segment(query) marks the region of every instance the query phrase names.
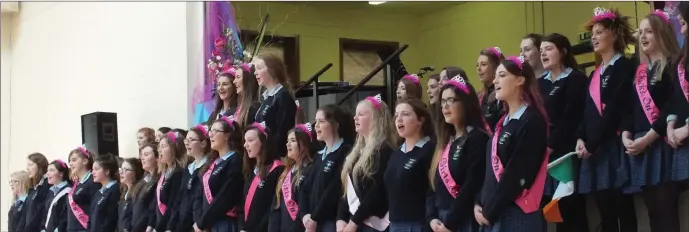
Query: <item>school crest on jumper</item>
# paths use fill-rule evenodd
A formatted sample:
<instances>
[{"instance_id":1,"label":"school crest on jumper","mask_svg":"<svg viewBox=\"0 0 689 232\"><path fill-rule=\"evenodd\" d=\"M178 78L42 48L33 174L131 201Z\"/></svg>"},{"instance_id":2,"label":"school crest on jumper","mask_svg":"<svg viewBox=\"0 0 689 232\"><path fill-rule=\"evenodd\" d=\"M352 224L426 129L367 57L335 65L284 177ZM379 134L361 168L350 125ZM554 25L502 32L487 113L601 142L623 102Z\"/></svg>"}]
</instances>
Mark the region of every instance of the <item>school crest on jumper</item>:
<instances>
[{"instance_id":1,"label":"school crest on jumper","mask_svg":"<svg viewBox=\"0 0 689 232\"><path fill-rule=\"evenodd\" d=\"M263 180L261 180L258 185L258 188L263 188L265 184L265 181Z\"/></svg>"},{"instance_id":2,"label":"school crest on jumper","mask_svg":"<svg viewBox=\"0 0 689 232\"><path fill-rule=\"evenodd\" d=\"M505 141L512 135L508 132L504 132L499 139L499 143L500 145L504 145Z\"/></svg>"},{"instance_id":3,"label":"school crest on jumper","mask_svg":"<svg viewBox=\"0 0 689 232\"><path fill-rule=\"evenodd\" d=\"M83 188L78 188L78 189L75 193L74 195L81 195L79 194L83 192Z\"/></svg>"},{"instance_id":4,"label":"school crest on jumper","mask_svg":"<svg viewBox=\"0 0 689 232\"><path fill-rule=\"evenodd\" d=\"M190 177L187 184L187 189L191 189L192 187L193 182L194 178L192 177Z\"/></svg>"},{"instance_id":5,"label":"school crest on jumper","mask_svg":"<svg viewBox=\"0 0 689 232\"><path fill-rule=\"evenodd\" d=\"M555 94L560 87L558 86L554 86L554 87L549 94L551 96L555 95Z\"/></svg>"},{"instance_id":6,"label":"school crest on jumper","mask_svg":"<svg viewBox=\"0 0 689 232\"><path fill-rule=\"evenodd\" d=\"M99 205L104 201L105 197L102 197L97 201L97 205Z\"/></svg>"},{"instance_id":7,"label":"school crest on jumper","mask_svg":"<svg viewBox=\"0 0 689 232\"><path fill-rule=\"evenodd\" d=\"M222 165L221 167L215 167L217 168L213 171L212 175L216 175L220 173L219 172L223 169Z\"/></svg>"},{"instance_id":8,"label":"school crest on jumper","mask_svg":"<svg viewBox=\"0 0 689 232\"><path fill-rule=\"evenodd\" d=\"M459 143L456 147L455 151L452 156L452 160L458 160L460 155L463 148L464 147L460 144Z\"/></svg>"},{"instance_id":9,"label":"school crest on jumper","mask_svg":"<svg viewBox=\"0 0 689 232\"><path fill-rule=\"evenodd\" d=\"M412 168L416 162L416 159L412 158L410 158L406 163L404 166L405 170L406 168L407 170Z\"/></svg>"},{"instance_id":10,"label":"school crest on jumper","mask_svg":"<svg viewBox=\"0 0 689 232\"><path fill-rule=\"evenodd\" d=\"M610 77L609 75L606 75L602 80L601 88L606 88L608 84L608 81Z\"/></svg>"},{"instance_id":11,"label":"school crest on jumper","mask_svg":"<svg viewBox=\"0 0 689 232\"><path fill-rule=\"evenodd\" d=\"M324 167L324 172L330 172L334 163L334 162L329 160L327 161L326 162L326 163Z\"/></svg>"}]
</instances>

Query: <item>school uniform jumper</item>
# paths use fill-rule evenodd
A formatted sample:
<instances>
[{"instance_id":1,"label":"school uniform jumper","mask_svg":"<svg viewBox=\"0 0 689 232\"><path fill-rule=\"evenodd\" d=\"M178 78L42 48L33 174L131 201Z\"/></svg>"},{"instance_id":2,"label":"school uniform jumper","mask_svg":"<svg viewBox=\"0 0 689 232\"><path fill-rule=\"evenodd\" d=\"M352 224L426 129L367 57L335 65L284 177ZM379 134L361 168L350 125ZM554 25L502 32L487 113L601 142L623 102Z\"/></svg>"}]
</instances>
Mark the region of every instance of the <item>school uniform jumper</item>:
<instances>
[{"instance_id":1,"label":"school uniform jumper","mask_svg":"<svg viewBox=\"0 0 689 232\"><path fill-rule=\"evenodd\" d=\"M672 95L670 99L669 114L666 121L675 120L675 128L680 128L688 124L689 124L689 78L685 73L685 69L682 64L684 62L680 60L680 64L672 68L673 74ZM682 141L683 145L674 150L671 172L671 179L674 181L685 181L689 180L689 139Z\"/></svg>"},{"instance_id":2,"label":"school uniform jumper","mask_svg":"<svg viewBox=\"0 0 689 232\"><path fill-rule=\"evenodd\" d=\"M120 196L120 185L118 181L112 180L98 191L97 191L93 198L91 205L91 210L89 226L89 232L113 232L117 230L118 214L118 203Z\"/></svg>"},{"instance_id":3,"label":"school uniform jumper","mask_svg":"<svg viewBox=\"0 0 689 232\"><path fill-rule=\"evenodd\" d=\"M621 54L616 54L605 67L599 67L592 73L584 111L584 118L577 131L577 136L585 142L585 147L593 155L582 160L579 177L578 188L579 193L589 193L604 190L621 188L629 179L628 167L622 163L623 150L620 137L618 134L623 114L628 113L632 102L629 98L636 66L632 60L626 58Z\"/></svg>"},{"instance_id":4,"label":"school uniform jumper","mask_svg":"<svg viewBox=\"0 0 689 232\"><path fill-rule=\"evenodd\" d=\"M502 103L495 98L495 87L492 83L490 86L486 88L479 94L479 98L480 102L486 121L493 131L497 122L503 114L503 108Z\"/></svg>"},{"instance_id":5,"label":"school uniform jumper","mask_svg":"<svg viewBox=\"0 0 689 232\"><path fill-rule=\"evenodd\" d=\"M284 164L279 160L274 160L271 166L265 167L266 169L265 177L261 178L258 169L254 169L254 171L244 183L244 200L241 205L243 205L238 221L240 231L255 232L263 232L268 231L269 213L271 209L274 196L275 198L276 188L279 177L284 170Z\"/></svg>"},{"instance_id":6,"label":"school uniform jumper","mask_svg":"<svg viewBox=\"0 0 689 232\"><path fill-rule=\"evenodd\" d=\"M408 153L406 143L403 143L400 148L393 151L388 162L388 165L383 176L386 189L389 209L390 229L392 231L402 230L411 231L424 231L424 228L430 228L425 219L425 204L426 190L428 187L428 179L427 174L432 160L435 147L435 143L430 141L430 138L426 136L419 140Z\"/></svg>"},{"instance_id":7,"label":"school uniform jumper","mask_svg":"<svg viewBox=\"0 0 689 232\"><path fill-rule=\"evenodd\" d=\"M118 223L118 231L124 232L128 232L132 231L132 216L133 212L132 208L132 196L130 196L128 191L123 197L118 204L118 218L119 216Z\"/></svg>"},{"instance_id":8,"label":"school uniform jumper","mask_svg":"<svg viewBox=\"0 0 689 232\"><path fill-rule=\"evenodd\" d=\"M261 105L258 110L255 116L255 122L265 122L266 127L270 129L269 137L272 137L271 141L280 145L276 147L276 153L283 157L286 153L286 146L282 146L287 143L287 132L294 127L296 110L297 110L295 100L287 88L285 88L280 84L272 89L266 90L263 94Z\"/></svg>"},{"instance_id":9,"label":"school uniform jumper","mask_svg":"<svg viewBox=\"0 0 689 232\"><path fill-rule=\"evenodd\" d=\"M182 168L176 168L174 169L162 174L158 181L155 191L156 194L154 199L156 216L154 225L148 224L151 226L157 231L168 231L167 227L170 223L171 215L175 215L179 208L179 204L183 196L179 195L179 189L182 185L182 176L186 169Z\"/></svg>"},{"instance_id":10,"label":"school uniform jumper","mask_svg":"<svg viewBox=\"0 0 689 232\"><path fill-rule=\"evenodd\" d=\"M201 202L197 198L201 196L198 194L201 187L198 171L207 161L207 157L203 157L198 163L191 162L182 174L182 179L178 194L180 197L179 209L171 213L170 220L168 221L167 230L174 232L185 232L192 231L195 219L200 217L201 206L195 207L195 202Z\"/></svg>"},{"instance_id":11,"label":"school uniform jumper","mask_svg":"<svg viewBox=\"0 0 689 232\"><path fill-rule=\"evenodd\" d=\"M507 115L498 123L495 133L488 144L486 160L486 171L479 203L482 208L482 215L492 224L487 227L482 227L480 231L489 232L546 232L546 225L539 207L543 193L548 157L546 153L547 143L547 123L537 109L523 104L513 115Z\"/></svg>"},{"instance_id":12,"label":"school uniform jumper","mask_svg":"<svg viewBox=\"0 0 689 232\"><path fill-rule=\"evenodd\" d=\"M42 178L37 185L30 189L28 194L27 199L24 204L24 208L26 217L25 220L24 228L17 230L23 232L38 232L44 229L45 222L46 218L47 209L45 208L46 204L46 199L50 193L50 184L48 184L47 178Z\"/></svg>"},{"instance_id":13,"label":"school uniform jumper","mask_svg":"<svg viewBox=\"0 0 689 232\"><path fill-rule=\"evenodd\" d=\"M244 185L244 178L242 172L243 157L232 152L229 152L212 161L209 160L210 165L207 171L200 173L199 182L200 186L197 190L197 202L194 206L201 206L199 217L195 219L195 223L199 229L214 232L218 231L227 232L238 232L237 222L243 196L242 189Z\"/></svg>"},{"instance_id":14,"label":"school uniform jumper","mask_svg":"<svg viewBox=\"0 0 689 232\"><path fill-rule=\"evenodd\" d=\"M336 228L337 211L332 209L337 209L340 201L343 195L342 184L340 175L346 157L352 149L351 144L344 143L344 139L340 138L332 147L326 147L315 155L310 174L307 178L305 184L299 193L299 215L305 215L310 214L310 218L317 223L317 232L335 232Z\"/></svg>"},{"instance_id":15,"label":"school uniform jumper","mask_svg":"<svg viewBox=\"0 0 689 232\"><path fill-rule=\"evenodd\" d=\"M23 195L18 197L17 198L12 205L8 213L8 228L9 232L16 232L20 231L20 229L24 227L25 220L26 218L24 208L24 204L27 198L27 195Z\"/></svg>"},{"instance_id":16,"label":"school uniform jumper","mask_svg":"<svg viewBox=\"0 0 689 232\"><path fill-rule=\"evenodd\" d=\"M299 215L299 211L300 203L298 198L299 192L304 185L305 180L311 170L310 164L304 164L301 169L299 175L297 175L296 168L292 167L286 175L282 183L279 183L279 188L281 188L281 192L279 194L280 199L279 203L275 197L272 206L273 208L270 214L268 232L301 232L305 230L302 220L304 215Z\"/></svg>"},{"instance_id":17,"label":"school uniform jumper","mask_svg":"<svg viewBox=\"0 0 689 232\"><path fill-rule=\"evenodd\" d=\"M133 196L132 203L132 211L131 232L144 232L150 226L155 225L157 205L156 200L156 189L158 178L151 175L147 174L142 181L137 193Z\"/></svg>"},{"instance_id":18,"label":"school uniform jumper","mask_svg":"<svg viewBox=\"0 0 689 232\"><path fill-rule=\"evenodd\" d=\"M71 191L71 187L67 181L63 181L50 187L50 192L46 199L46 222L44 226L46 232L61 231L66 231L67 227L67 219L66 215L68 210L68 205L67 194Z\"/></svg>"},{"instance_id":19,"label":"school uniform jumper","mask_svg":"<svg viewBox=\"0 0 689 232\"><path fill-rule=\"evenodd\" d=\"M428 225L434 219L440 220L448 230L466 232L478 231L479 227L473 215L473 208L484 181L486 145L489 139L488 135L481 131L468 126L466 135L462 137L455 137L451 138L450 142L442 151L434 181L435 191L429 187L426 200L426 221Z\"/></svg>"},{"instance_id":20,"label":"school uniform jumper","mask_svg":"<svg viewBox=\"0 0 689 232\"><path fill-rule=\"evenodd\" d=\"M90 170L77 182L73 184L72 189L68 196L69 209L67 215L67 231L74 232L79 232L88 230L88 226L91 214L91 203L93 200L94 196L102 187L100 183L94 182Z\"/></svg>"},{"instance_id":21,"label":"school uniform jumper","mask_svg":"<svg viewBox=\"0 0 689 232\"><path fill-rule=\"evenodd\" d=\"M375 231L375 229L365 224L366 220L373 216L380 218L384 218L388 212L388 198L384 182L384 174L391 156L393 149L388 144L381 144L378 149L377 160L378 164L373 166L379 169L374 171L371 177L357 180L354 180L351 174L351 170L346 170L350 179L352 179L353 192L347 191L346 195L355 194L360 204L354 213L351 212L347 197L341 198L338 209L338 220L342 220L346 222L352 222L358 225L357 231L364 232Z\"/></svg>"}]
</instances>

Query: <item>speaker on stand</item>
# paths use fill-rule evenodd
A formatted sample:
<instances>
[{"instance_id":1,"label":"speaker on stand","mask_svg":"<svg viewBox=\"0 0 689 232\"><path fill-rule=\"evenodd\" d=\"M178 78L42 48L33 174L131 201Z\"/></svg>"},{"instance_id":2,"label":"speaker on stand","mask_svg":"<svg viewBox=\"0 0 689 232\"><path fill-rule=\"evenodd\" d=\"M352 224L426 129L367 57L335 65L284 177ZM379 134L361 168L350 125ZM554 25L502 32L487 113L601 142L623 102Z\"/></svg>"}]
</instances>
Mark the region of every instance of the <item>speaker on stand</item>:
<instances>
[{"instance_id":1,"label":"speaker on stand","mask_svg":"<svg viewBox=\"0 0 689 232\"><path fill-rule=\"evenodd\" d=\"M81 116L82 134L82 142L87 149L98 154L111 154L115 156L119 156L117 120L117 113L101 112L95 112L87 114Z\"/></svg>"}]
</instances>

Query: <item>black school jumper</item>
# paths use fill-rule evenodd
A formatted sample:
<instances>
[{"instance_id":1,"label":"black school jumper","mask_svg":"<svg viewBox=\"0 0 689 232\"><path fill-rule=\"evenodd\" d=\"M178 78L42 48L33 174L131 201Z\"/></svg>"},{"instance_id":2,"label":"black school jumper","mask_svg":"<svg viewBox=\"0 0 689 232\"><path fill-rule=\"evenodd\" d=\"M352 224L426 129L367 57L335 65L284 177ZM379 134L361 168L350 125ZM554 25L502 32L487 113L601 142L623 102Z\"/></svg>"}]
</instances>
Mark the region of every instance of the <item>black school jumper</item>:
<instances>
[{"instance_id":1,"label":"black school jumper","mask_svg":"<svg viewBox=\"0 0 689 232\"><path fill-rule=\"evenodd\" d=\"M473 208L484 181L485 169L485 158L486 150L489 137L485 132L468 126L466 138L453 138L448 155L448 168L452 177L459 188L456 199L451 195L443 181L440 175L440 168L436 171L434 183L435 191L429 188L426 200L426 221L428 225L434 219L439 219L449 231L460 231L464 232L464 230L475 231L479 228L473 216Z\"/></svg>"},{"instance_id":2,"label":"black school jumper","mask_svg":"<svg viewBox=\"0 0 689 232\"><path fill-rule=\"evenodd\" d=\"M98 191L96 193L91 204L91 209L89 227L89 232L112 232L116 231L118 219L118 204L120 196L120 185L118 181L113 180Z\"/></svg>"},{"instance_id":3,"label":"black school jumper","mask_svg":"<svg viewBox=\"0 0 689 232\"><path fill-rule=\"evenodd\" d=\"M129 191L128 191L119 202L118 217L119 217L118 222L118 231L127 232L132 231L132 212L133 214L132 205L132 197L133 196L129 195Z\"/></svg>"},{"instance_id":4,"label":"black school jumper","mask_svg":"<svg viewBox=\"0 0 689 232\"><path fill-rule=\"evenodd\" d=\"M397 222L401 225L406 224L420 225L425 228L429 225L425 221L425 199L428 182L427 174L429 169L435 147L435 143L430 141L430 137L424 137L413 146L408 153L405 142L400 148L393 151L384 174L384 184L386 188L390 216L389 217L392 227L396 227Z\"/></svg>"},{"instance_id":5,"label":"black school jumper","mask_svg":"<svg viewBox=\"0 0 689 232\"><path fill-rule=\"evenodd\" d=\"M155 225L156 213L157 207L155 198L157 182L158 178L149 174L142 180L141 185L138 190L132 201L132 213L131 232L144 232L149 225Z\"/></svg>"},{"instance_id":6,"label":"black school jumper","mask_svg":"<svg viewBox=\"0 0 689 232\"><path fill-rule=\"evenodd\" d=\"M278 145L275 152L281 156L287 155L286 148L287 136L287 132L294 127L296 110L297 110L295 100L288 89L279 84L272 89L264 91L261 104L255 116L255 122L265 122L266 127L270 129L270 137L272 137L271 141Z\"/></svg>"},{"instance_id":7,"label":"black school jumper","mask_svg":"<svg viewBox=\"0 0 689 232\"><path fill-rule=\"evenodd\" d=\"M501 102L495 99L495 87L492 83L490 86L486 88L481 92L479 97L483 111L486 121L493 131L497 122L503 114L503 107Z\"/></svg>"},{"instance_id":8,"label":"black school jumper","mask_svg":"<svg viewBox=\"0 0 689 232\"><path fill-rule=\"evenodd\" d=\"M550 133L547 142L549 148L553 150L550 156L550 161L555 160L570 152L575 151L577 138L573 131L575 131L583 119L583 114L587 96L588 80L585 74L578 70L567 67L554 81L549 70L539 80L540 92L544 102L544 106L548 114L550 121ZM569 231L584 232L588 232L588 222L586 217L585 196L578 194L574 194L560 200L559 207L565 222L557 223L558 231L565 232ZM548 175L545 187L543 203L549 202L559 182ZM577 158L573 158L574 166L574 175L578 178L578 172L581 161Z\"/></svg>"},{"instance_id":9,"label":"black school jumper","mask_svg":"<svg viewBox=\"0 0 689 232\"><path fill-rule=\"evenodd\" d=\"M77 182L76 186L72 186L73 192L71 195L73 201L75 205L82 209L85 214L91 216L91 203L95 194L102 187L100 183L94 182L90 170ZM67 231L83 231L89 229L82 226L82 225L77 219L74 212L71 207L68 209L67 218L68 220Z\"/></svg>"},{"instance_id":10,"label":"black school jumper","mask_svg":"<svg viewBox=\"0 0 689 232\"><path fill-rule=\"evenodd\" d=\"M171 215L167 226L167 230L175 232L175 231L184 232L192 231L195 219L200 218L201 205L194 207L195 202L197 202L199 197L198 193L201 186L198 172L200 167L204 165L207 161L207 157L204 156L198 163L191 162L182 174L182 185L180 186L178 195L183 197L180 197L179 209L172 214Z\"/></svg>"},{"instance_id":11,"label":"black school jumper","mask_svg":"<svg viewBox=\"0 0 689 232\"><path fill-rule=\"evenodd\" d=\"M275 198L271 207L274 207L271 212L268 232L301 232L305 231L302 219L304 215L300 215L298 208L296 215L295 219L292 219L286 202L285 203L284 191L280 193L280 201L276 202L277 198ZM295 169L291 168L291 183L285 183L283 179L283 183L279 183L278 188L287 187L291 188L291 197L295 204L299 207L300 205L298 197L299 193L305 182L305 181L311 170L311 165L306 163L302 168L298 177ZM280 206L275 208L278 204Z\"/></svg>"},{"instance_id":12,"label":"black school jumper","mask_svg":"<svg viewBox=\"0 0 689 232\"><path fill-rule=\"evenodd\" d=\"M182 180L183 172L187 169L181 168L176 168L169 173L163 174L165 179L159 181L164 181L161 183L156 183L161 186L158 192L158 186L153 187L156 194L153 200L155 207L156 216L154 225L148 224L151 226L157 231L167 231L167 225L169 224L171 216L175 214L178 209L182 196L179 195L179 189L182 185ZM158 198L161 204L165 204L166 208L166 212L161 212L161 205L158 204Z\"/></svg>"},{"instance_id":13,"label":"black school jumper","mask_svg":"<svg viewBox=\"0 0 689 232\"><path fill-rule=\"evenodd\" d=\"M200 217L194 221L199 229L210 231L214 226L236 221L240 211L243 194L244 178L242 173L243 157L233 152L210 162L216 162L216 164L210 172L199 173L199 183L200 187L197 190L197 201L196 206L201 206ZM210 204L204 191L209 191L213 198ZM226 214L233 209L237 216L233 217ZM209 174L208 181L208 185L204 184L205 174Z\"/></svg>"},{"instance_id":14,"label":"black school jumper","mask_svg":"<svg viewBox=\"0 0 689 232\"><path fill-rule=\"evenodd\" d=\"M275 196L277 183L280 176L284 169L284 165L279 165L267 174L265 178L261 179L255 190L253 197L249 206L249 211L247 216L245 216L245 205L249 199L249 192L254 178L257 174L259 170L255 170L245 181L244 186L244 200L240 207L238 225L239 231L256 232L264 232L268 230L269 214ZM266 167L266 173L272 167L270 166Z\"/></svg>"},{"instance_id":15,"label":"black school jumper","mask_svg":"<svg viewBox=\"0 0 689 232\"><path fill-rule=\"evenodd\" d=\"M25 196L20 196L15 200L10 209L8 213L8 230L11 232L20 231L19 228L23 228L24 226L26 215L25 217L24 204L28 195L23 195Z\"/></svg>"},{"instance_id":16,"label":"black school jumper","mask_svg":"<svg viewBox=\"0 0 689 232\"><path fill-rule=\"evenodd\" d=\"M686 75L682 60L679 64L672 67L673 81L672 86L672 96L669 100L670 104L667 120L675 120L675 129L685 126L689 120L689 75ZM689 139L685 139L682 146L678 147L674 152L672 171L672 181L685 181L689 179ZM687 88L683 91L682 87L682 83L686 83Z\"/></svg>"},{"instance_id":17,"label":"black school jumper","mask_svg":"<svg viewBox=\"0 0 689 232\"><path fill-rule=\"evenodd\" d=\"M485 178L480 198L483 216L492 224L486 231L495 232L533 232L544 231L545 225L541 211L526 213L516 205L515 200L522 194L524 190L531 189L534 184L545 184L535 182L546 156L547 140L547 126L546 122L538 110L534 107L523 105L512 116L506 115L500 133L492 136L497 136L496 151L504 170L499 181L496 178L493 167L493 158L492 139L488 141L486 152ZM538 205L541 202L533 202Z\"/></svg>"},{"instance_id":18,"label":"black school jumper","mask_svg":"<svg viewBox=\"0 0 689 232\"><path fill-rule=\"evenodd\" d=\"M53 205L52 203L55 198L62 191L72 186L66 181L54 185L50 188L50 192L46 199L46 206L45 213L48 214L50 209L50 215L47 216L46 222L47 226L45 228L46 232L59 231L66 231L67 227L67 219L66 215L69 207L68 198L67 194L60 196L58 200Z\"/></svg>"},{"instance_id":19,"label":"black school jumper","mask_svg":"<svg viewBox=\"0 0 689 232\"><path fill-rule=\"evenodd\" d=\"M17 230L23 232L38 232L42 230L45 224L47 210L45 207L46 203L44 202L50 193L50 184L48 184L47 178L42 178L37 185L30 189L28 194L27 199L24 204L25 215L27 215L23 229Z\"/></svg>"},{"instance_id":20,"label":"black school jumper","mask_svg":"<svg viewBox=\"0 0 689 232\"><path fill-rule=\"evenodd\" d=\"M373 171L371 178L356 180L352 180L354 185L355 193L347 193L350 194L356 194L359 198L360 204L356 212L352 215L350 212L347 197L341 198L338 209L338 220L350 221L358 225L359 230L368 227L362 222L372 216L383 218L388 211L388 203L387 194L384 183L384 173L387 168L389 160L393 150L388 144L381 144L377 151L377 164L373 166L379 169ZM351 179L351 170L346 170Z\"/></svg>"},{"instance_id":21,"label":"black school jumper","mask_svg":"<svg viewBox=\"0 0 689 232\"><path fill-rule=\"evenodd\" d=\"M353 147L349 144L346 144L341 137L331 148L325 148L317 153L314 157L314 162L311 166L311 172L306 181L299 194L300 202L299 207L300 215L305 215L310 214L310 218L317 223L317 229L324 228L326 223L331 224L332 230L335 230L335 223L337 216L337 211L332 209L337 209L340 200L343 194L341 180L340 176L345 159Z\"/></svg>"}]
</instances>

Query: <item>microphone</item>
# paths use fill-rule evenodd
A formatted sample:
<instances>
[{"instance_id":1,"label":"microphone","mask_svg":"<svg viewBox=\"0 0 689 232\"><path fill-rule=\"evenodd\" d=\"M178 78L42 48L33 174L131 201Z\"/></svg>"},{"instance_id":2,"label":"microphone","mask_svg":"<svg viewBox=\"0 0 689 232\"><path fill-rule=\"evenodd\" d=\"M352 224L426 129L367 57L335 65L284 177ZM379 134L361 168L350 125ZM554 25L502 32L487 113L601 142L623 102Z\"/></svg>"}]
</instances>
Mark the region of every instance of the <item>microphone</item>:
<instances>
[{"instance_id":1,"label":"microphone","mask_svg":"<svg viewBox=\"0 0 689 232\"><path fill-rule=\"evenodd\" d=\"M420 71L431 72L435 71L435 68L432 66L426 66L421 68L420 67Z\"/></svg>"}]
</instances>

